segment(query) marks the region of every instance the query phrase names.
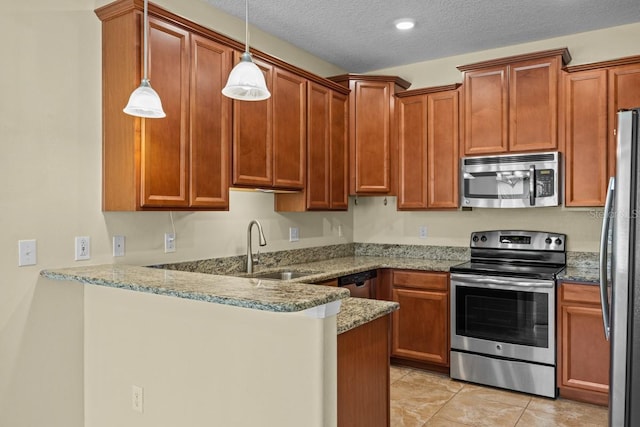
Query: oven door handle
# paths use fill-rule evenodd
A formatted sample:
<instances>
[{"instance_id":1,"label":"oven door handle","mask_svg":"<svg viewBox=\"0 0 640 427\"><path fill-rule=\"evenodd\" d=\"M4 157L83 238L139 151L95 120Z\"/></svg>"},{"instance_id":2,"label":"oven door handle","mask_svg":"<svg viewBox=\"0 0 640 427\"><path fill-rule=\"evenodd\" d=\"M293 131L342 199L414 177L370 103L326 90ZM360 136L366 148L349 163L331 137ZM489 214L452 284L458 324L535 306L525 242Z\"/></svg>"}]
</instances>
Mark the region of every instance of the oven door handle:
<instances>
[{"instance_id":1,"label":"oven door handle","mask_svg":"<svg viewBox=\"0 0 640 427\"><path fill-rule=\"evenodd\" d=\"M518 289L519 288L551 288L555 287L555 280L528 281L523 279L504 279L475 275L451 275L451 281L453 282L478 286L481 285L491 287L510 287Z\"/></svg>"}]
</instances>

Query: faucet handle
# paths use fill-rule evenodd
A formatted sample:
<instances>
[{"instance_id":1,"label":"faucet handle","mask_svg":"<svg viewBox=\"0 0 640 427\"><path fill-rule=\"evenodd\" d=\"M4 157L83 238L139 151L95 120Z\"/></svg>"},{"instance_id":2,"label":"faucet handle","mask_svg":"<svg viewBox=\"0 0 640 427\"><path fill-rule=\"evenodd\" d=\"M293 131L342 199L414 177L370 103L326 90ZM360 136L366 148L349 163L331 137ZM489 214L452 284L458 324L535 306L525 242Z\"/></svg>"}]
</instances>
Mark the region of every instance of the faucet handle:
<instances>
[{"instance_id":1,"label":"faucet handle","mask_svg":"<svg viewBox=\"0 0 640 427\"><path fill-rule=\"evenodd\" d=\"M253 263L256 264L260 264L260 252L258 248L257 254L256 252L254 259L253 257Z\"/></svg>"}]
</instances>

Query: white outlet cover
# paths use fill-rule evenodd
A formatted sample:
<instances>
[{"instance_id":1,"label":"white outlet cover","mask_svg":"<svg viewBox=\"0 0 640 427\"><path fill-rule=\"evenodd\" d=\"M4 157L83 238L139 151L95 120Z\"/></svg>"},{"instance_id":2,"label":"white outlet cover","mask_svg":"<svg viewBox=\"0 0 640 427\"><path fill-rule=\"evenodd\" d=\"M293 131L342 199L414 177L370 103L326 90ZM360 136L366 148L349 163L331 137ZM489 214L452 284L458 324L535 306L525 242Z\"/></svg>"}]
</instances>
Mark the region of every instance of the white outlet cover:
<instances>
[{"instance_id":1,"label":"white outlet cover","mask_svg":"<svg viewBox=\"0 0 640 427\"><path fill-rule=\"evenodd\" d=\"M425 239L428 237L427 226L420 226L419 229L419 236L421 239Z\"/></svg>"},{"instance_id":2,"label":"white outlet cover","mask_svg":"<svg viewBox=\"0 0 640 427\"><path fill-rule=\"evenodd\" d=\"M75 239L75 261L82 260L86 260L90 259L90 236L77 236Z\"/></svg>"}]
</instances>

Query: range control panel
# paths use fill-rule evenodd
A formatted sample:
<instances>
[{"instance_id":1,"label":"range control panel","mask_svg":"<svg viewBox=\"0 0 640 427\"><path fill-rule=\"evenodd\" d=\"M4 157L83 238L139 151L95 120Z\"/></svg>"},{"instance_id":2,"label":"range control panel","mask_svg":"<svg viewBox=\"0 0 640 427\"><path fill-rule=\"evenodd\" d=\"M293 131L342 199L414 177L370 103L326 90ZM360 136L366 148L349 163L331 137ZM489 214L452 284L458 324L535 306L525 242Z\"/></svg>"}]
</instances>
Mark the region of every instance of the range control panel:
<instances>
[{"instance_id":1,"label":"range control panel","mask_svg":"<svg viewBox=\"0 0 640 427\"><path fill-rule=\"evenodd\" d=\"M471 237L470 248L500 249L533 250L565 251L566 238L566 234L548 232L532 231L502 230L472 232Z\"/></svg>"}]
</instances>

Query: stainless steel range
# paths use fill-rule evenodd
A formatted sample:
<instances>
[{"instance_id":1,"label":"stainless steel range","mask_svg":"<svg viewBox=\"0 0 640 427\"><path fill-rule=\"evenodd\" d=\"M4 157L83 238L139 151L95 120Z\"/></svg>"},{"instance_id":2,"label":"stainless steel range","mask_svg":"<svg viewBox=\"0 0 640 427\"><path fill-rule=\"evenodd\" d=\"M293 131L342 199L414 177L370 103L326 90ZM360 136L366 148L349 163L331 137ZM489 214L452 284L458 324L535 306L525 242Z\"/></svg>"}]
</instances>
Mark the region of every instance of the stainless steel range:
<instances>
[{"instance_id":1,"label":"stainless steel range","mask_svg":"<svg viewBox=\"0 0 640 427\"><path fill-rule=\"evenodd\" d=\"M509 230L476 232L471 234L471 261L451 267L451 330L450 373L453 378L550 397L556 397L556 350L555 339L556 277L566 266L565 234L545 232Z\"/></svg>"}]
</instances>

